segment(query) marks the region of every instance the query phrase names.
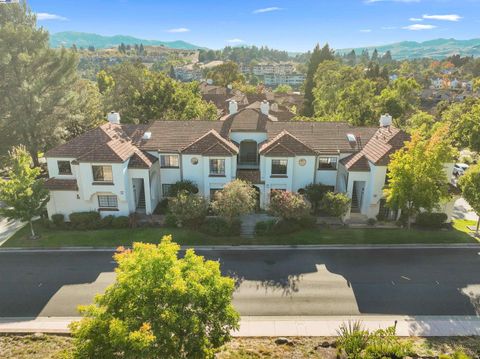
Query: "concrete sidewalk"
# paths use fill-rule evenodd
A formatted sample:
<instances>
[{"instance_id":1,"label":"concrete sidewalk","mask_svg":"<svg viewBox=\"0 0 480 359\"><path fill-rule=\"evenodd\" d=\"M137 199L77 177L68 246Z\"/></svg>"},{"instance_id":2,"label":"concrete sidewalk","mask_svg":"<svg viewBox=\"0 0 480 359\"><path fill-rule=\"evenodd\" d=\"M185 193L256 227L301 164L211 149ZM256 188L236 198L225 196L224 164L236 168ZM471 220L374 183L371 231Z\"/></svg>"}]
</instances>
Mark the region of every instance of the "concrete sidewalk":
<instances>
[{"instance_id":1,"label":"concrete sidewalk","mask_svg":"<svg viewBox=\"0 0 480 359\"><path fill-rule=\"evenodd\" d=\"M237 337L266 337L289 336L337 336L337 330L342 323L350 321L361 321L366 329L374 330L391 326L397 321L397 335L402 336L465 336L480 335L480 317L476 316L417 316L413 317L405 316L327 316L318 317L288 316L286 317L242 317L239 331L232 334ZM38 317L36 318L0 318L0 333L30 333L39 332L56 334L69 332L68 325L79 317Z\"/></svg>"}]
</instances>

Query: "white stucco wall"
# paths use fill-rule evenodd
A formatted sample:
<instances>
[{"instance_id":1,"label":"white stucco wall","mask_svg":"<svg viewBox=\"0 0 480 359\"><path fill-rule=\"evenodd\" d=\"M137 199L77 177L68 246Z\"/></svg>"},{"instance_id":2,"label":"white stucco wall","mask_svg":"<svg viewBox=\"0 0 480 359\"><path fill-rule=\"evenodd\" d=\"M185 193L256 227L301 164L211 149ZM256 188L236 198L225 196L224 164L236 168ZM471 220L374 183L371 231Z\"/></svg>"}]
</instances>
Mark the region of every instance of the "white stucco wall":
<instances>
[{"instance_id":1,"label":"white stucco wall","mask_svg":"<svg viewBox=\"0 0 480 359\"><path fill-rule=\"evenodd\" d=\"M292 177L293 181L292 185L292 189L295 193L300 189L304 189L308 185L314 183L314 178L316 162L316 156L296 156L293 160L293 170ZM299 163L301 159L306 159L306 164L301 167Z\"/></svg>"},{"instance_id":2,"label":"white stucco wall","mask_svg":"<svg viewBox=\"0 0 480 359\"><path fill-rule=\"evenodd\" d=\"M184 180L189 180L195 183L199 190L199 195L205 195L204 190L204 163L205 159L200 155L182 155L182 171ZM192 159L195 158L199 161L196 165L192 164Z\"/></svg>"}]
</instances>

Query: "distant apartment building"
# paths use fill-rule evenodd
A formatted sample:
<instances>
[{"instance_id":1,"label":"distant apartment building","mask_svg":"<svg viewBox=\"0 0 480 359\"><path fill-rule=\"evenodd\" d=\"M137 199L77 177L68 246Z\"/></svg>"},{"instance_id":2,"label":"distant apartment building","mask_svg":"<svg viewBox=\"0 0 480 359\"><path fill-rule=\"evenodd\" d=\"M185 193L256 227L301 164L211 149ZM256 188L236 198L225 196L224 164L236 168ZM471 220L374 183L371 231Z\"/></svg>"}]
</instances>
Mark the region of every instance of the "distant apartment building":
<instances>
[{"instance_id":1,"label":"distant apartment building","mask_svg":"<svg viewBox=\"0 0 480 359\"><path fill-rule=\"evenodd\" d=\"M298 73L291 73L287 74L264 74L264 84L267 86L272 86L272 87L285 84L285 85L289 85L293 87L297 87L303 84L305 80L305 75Z\"/></svg>"}]
</instances>

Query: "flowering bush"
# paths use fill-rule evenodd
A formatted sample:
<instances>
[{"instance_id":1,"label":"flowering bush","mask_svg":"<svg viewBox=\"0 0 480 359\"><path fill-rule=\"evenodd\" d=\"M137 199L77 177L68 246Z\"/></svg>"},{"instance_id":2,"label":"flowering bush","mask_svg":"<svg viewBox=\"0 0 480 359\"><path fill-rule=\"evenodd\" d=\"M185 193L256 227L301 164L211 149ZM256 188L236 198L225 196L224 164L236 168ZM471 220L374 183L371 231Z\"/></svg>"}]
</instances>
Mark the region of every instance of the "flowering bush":
<instances>
[{"instance_id":1,"label":"flowering bush","mask_svg":"<svg viewBox=\"0 0 480 359\"><path fill-rule=\"evenodd\" d=\"M269 210L273 215L285 220L299 220L305 217L309 216L311 207L309 203L306 201L302 195L286 191L282 191L274 190L271 195L270 202Z\"/></svg>"}]
</instances>

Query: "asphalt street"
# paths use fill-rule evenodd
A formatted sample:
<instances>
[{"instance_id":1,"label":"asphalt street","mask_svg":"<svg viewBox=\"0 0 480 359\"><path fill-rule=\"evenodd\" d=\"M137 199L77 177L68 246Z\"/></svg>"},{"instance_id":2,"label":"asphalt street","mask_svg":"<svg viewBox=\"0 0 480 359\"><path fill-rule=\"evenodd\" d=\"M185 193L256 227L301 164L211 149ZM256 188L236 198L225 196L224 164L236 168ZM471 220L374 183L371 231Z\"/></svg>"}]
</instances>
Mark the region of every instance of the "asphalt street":
<instances>
[{"instance_id":1,"label":"asphalt street","mask_svg":"<svg viewBox=\"0 0 480 359\"><path fill-rule=\"evenodd\" d=\"M390 315L480 315L480 255L476 249L311 250L292 249L282 250L229 251L225 250L197 252L210 259L220 260L223 272L236 278L237 288L234 295L234 304L241 315L256 316L306 316L375 314ZM95 294L103 291L114 279L112 252L44 252L24 253L0 252L0 317L67 316L77 316L77 305L90 303Z\"/></svg>"}]
</instances>

